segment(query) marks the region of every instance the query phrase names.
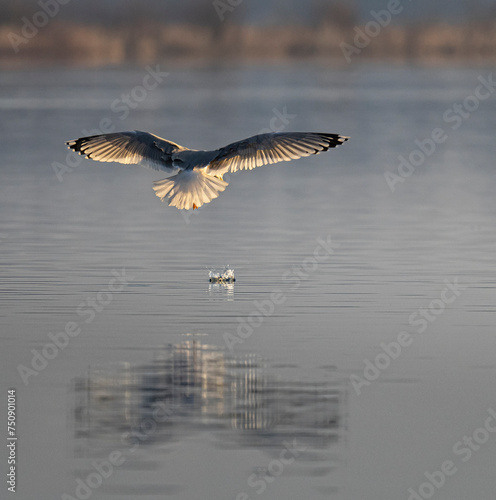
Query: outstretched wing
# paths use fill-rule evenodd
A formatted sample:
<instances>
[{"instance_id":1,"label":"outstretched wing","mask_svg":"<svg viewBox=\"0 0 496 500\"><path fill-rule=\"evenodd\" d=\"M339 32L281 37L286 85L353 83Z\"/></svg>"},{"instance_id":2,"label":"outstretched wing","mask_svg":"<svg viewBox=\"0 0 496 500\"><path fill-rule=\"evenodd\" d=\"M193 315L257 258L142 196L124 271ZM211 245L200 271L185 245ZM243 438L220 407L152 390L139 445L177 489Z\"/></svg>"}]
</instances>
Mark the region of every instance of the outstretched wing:
<instances>
[{"instance_id":1,"label":"outstretched wing","mask_svg":"<svg viewBox=\"0 0 496 500\"><path fill-rule=\"evenodd\" d=\"M137 164L158 170L171 172L175 170L173 166L171 157L174 153L187 149L176 144L149 133L138 131L127 131L80 138L66 143L71 149L93 160L104 162L116 162L124 164Z\"/></svg>"},{"instance_id":2,"label":"outstretched wing","mask_svg":"<svg viewBox=\"0 0 496 500\"><path fill-rule=\"evenodd\" d=\"M241 141L233 143L218 150L218 154L209 164L208 171L213 174L217 173L234 172L245 169L252 169L263 165L296 159L319 153L335 147L346 141L350 138L336 134L296 132L281 132L257 135Z\"/></svg>"}]
</instances>

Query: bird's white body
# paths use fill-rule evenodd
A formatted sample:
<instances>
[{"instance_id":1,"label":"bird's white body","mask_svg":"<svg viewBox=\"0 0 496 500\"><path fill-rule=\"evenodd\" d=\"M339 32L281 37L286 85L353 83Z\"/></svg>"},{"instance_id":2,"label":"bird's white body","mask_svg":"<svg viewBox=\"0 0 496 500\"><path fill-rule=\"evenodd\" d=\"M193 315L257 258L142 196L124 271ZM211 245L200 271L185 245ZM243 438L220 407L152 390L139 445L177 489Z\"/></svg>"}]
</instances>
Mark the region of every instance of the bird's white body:
<instances>
[{"instance_id":1,"label":"bird's white body","mask_svg":"<svg viewBox=\"0 0 496 500\"><path fill-rule=\"evenodd\" d=\"M195 209L219 196L220 192L224 191L228 184L223 178L224 173L246 169L250 170L258 166L296 159L325 151L347 141L348 137L336 134L297 132L273 133L257 135L213 151L200 151L187 148L149 133L137 131L130 131L86 137L67 142L69 148L91 159L104 162L117 162L125 164L138 164L175 175L154 183L154 189L157 195L162 201L167 197L169 205L182 209Z\"/></svg>"}]
</instances>

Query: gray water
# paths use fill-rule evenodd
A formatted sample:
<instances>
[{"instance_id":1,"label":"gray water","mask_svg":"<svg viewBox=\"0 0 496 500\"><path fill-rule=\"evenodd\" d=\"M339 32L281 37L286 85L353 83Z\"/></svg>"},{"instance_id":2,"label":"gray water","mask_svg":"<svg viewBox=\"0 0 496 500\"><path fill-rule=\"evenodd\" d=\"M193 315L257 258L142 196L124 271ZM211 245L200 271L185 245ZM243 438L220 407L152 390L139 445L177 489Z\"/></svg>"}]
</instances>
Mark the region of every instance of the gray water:
<instances>
[{"instance_id":1,"label":"gray water","mask_svg":"<svg viewBox=\"0 0 496 500\"><path fill-rule=\"evenodd\" d=\"M1 268L2 415L6 415L6 388L17 389L17 498L24 500L65 498L292 499L389 500L427 498L457 500L494 498L496 445L495 237L494 96L477 86L491 75L492 68L428 68L397 66L357 66L339 69L307 65L185 69L170 68L154 90L139 93L147 69L3 71L0 76L1 138L0 230ZM220 197L194 212L181 212L158 201L151 184L163 175L134 166L83 162L67 165L65 142L103 128L147 130L192 148L216 148L266 129L323 131L351 135L350 142L326 154L231 175L229 187ZM235 284L209 284L207 272L227 266L235 270ZM410 156L417 165L398 172L399 156ZM439 143L423 144L429 155L413 151L433 132ZM130 94L130 104L112 103Z\"/></svg>"}]
</instances>

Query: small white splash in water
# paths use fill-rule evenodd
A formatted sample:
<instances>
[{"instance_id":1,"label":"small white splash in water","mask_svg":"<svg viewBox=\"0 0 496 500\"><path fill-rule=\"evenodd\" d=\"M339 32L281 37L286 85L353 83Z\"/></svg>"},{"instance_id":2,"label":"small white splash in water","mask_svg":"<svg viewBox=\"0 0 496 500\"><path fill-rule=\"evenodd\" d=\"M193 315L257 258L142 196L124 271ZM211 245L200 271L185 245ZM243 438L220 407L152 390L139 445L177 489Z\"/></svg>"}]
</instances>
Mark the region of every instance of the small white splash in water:
<instances>
[{"instance_id":1,"label":"small white splash in water","mask_svg":"<svg viewBox=\"0 0 496 500\"><path fill-rule=\"evenodd\" d=\"M234 269L230 269L227 265L224 270L220 272L213 270L209 270L209 282L214 283L226 284L233 283L236 281L234 273Z\"/></svg>"}]
</instances>

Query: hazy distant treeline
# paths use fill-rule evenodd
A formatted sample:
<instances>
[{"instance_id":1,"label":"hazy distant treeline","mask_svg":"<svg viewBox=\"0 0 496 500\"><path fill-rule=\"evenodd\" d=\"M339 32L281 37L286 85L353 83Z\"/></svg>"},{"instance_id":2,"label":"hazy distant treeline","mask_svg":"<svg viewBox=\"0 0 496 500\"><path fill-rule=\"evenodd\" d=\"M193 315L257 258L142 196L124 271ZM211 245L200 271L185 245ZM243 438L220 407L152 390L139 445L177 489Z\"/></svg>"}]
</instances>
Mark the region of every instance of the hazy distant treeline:
<instances>
[{"instance_id":1,"label":"hazy distant treeline","mask_svg":"<svg viewBox=\"0 0 496 500\"><path fill-rule=\"evenodd\" d=\"M0 16L0 61L5 65L21 64L25 62L91 64L151 63L174 59L210 59L215 60L313 58L324 58L345 63L365 58L463 59L484 60L496 58L496 19L490 12L484 17L453 25L436 22L406 25L395 23L396 17L403 9L402 0L384 1L384 8L371 12L369 21L360 23L352 2L332 2L321 0L310 1L307 15L297 22L281 15L281 23L250 25L245 22L243 0L171 0L160 2L153 0L130 1L118 0L88 0L72 3L68 0L50 0L24 1L5 0Z\"/></svg>"}]
</instances>

